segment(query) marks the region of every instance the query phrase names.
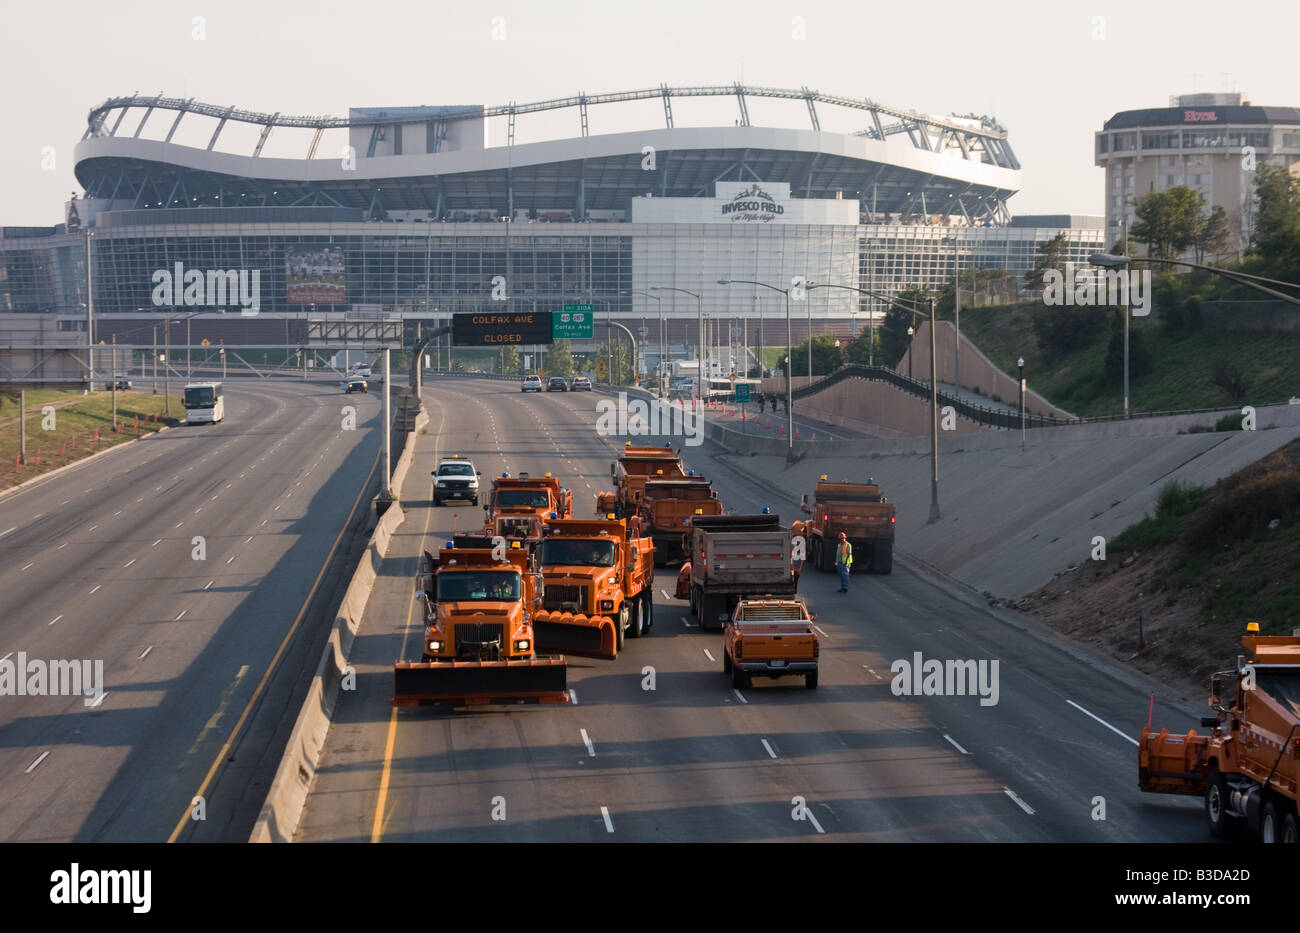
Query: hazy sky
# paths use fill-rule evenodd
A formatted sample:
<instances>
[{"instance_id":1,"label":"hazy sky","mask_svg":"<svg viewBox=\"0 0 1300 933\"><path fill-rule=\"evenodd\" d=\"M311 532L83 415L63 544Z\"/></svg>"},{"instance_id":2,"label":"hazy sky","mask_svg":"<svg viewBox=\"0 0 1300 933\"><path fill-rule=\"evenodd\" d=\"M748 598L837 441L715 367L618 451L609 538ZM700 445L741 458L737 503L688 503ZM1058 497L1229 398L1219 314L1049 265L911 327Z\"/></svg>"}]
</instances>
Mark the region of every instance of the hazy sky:
<instances>
[{"instance_id":1,"label":"hazy sky","mask_svg":"<svg viewBox=\"0 0 1300 933\"><path fill-rule=\"evenodd\" d=\"M1009 202L1013 213L1103 213L1102 171L1093 165L1093 134L1115 111L1167 105L1170 94L1240 89L1257 105L1300 106L1294 47L1300 31L1300 3L1290 0L1252 2L999 2L781 2L506 0L499 2L316 2L9 0L4 5L5 40L0 60L6 139L0 153L0 225L54 224L62 220L61 204L75 188L73 148L84 132L88 110L110 96L158 93L283 114L344 114L349 106L496 104L669 85L748 83L870 98L888 106L934 113L989 113L1001 121L1024 168L1022 191ZM614 105L590 110L591 134L662 126L662 107L654 101L638 106ZM674 101L676 125L730 125L737 115L734 101ZM579 134L577 111L520 120L518 142ZM804 104L750 102L751 123L807 126ZM304 156L306 143L292 134L275 132L264 155ZM850 112L820 110L823 129L846 131L863 127ZM222 137L250 154L256 138ZM197 120L186 144L207 145ZM167 127L154 118L143 135L163 135ZM490 142L504 140L504 126L491 126ZM132 133L138 117L128 117L121 129Z\"/></svg>"}]
</instances>

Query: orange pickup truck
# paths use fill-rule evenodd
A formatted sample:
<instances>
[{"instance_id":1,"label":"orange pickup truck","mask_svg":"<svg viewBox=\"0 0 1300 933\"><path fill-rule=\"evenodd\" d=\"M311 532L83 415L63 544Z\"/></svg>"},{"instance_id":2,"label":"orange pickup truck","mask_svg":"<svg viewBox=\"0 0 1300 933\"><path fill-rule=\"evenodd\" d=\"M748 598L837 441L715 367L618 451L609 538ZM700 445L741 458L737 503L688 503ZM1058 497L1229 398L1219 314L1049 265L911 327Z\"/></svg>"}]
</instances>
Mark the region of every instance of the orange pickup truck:
<instances>
[{"instance_id":1,"label":"orange pickup truck","mask_svg":"<svg viewBox=\"0 0 1300 933\"><path fill-rule=\"evenodd\" d=\"M803 675L806 689L815 689L818 682L819 640L812 624L814 618L801 598L753 597L740 600L731 618L724 627L723 671L731 675L733 688L741 689L747 687L752 676L778 677Z\"/></svg>"}]
</instances>

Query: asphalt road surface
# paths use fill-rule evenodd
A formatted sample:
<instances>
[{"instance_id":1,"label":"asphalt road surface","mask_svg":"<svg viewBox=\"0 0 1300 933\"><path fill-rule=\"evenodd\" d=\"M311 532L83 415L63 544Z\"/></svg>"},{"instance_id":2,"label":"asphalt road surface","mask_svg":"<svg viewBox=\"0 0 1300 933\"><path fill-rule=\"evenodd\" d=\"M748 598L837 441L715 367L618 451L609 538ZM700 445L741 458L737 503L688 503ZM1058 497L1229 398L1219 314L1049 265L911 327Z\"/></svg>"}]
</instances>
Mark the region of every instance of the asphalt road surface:
<instances>
[{"instance_id":1,"label":"asphalt road surface","mask_svg":"<svg viewBox=\"0 0 1300 933\"><path fill-rule=\"evenodd\" d=\"M368 501L358 501L378 458L379 397L342 394L334 384L239 378L225 383L227 418L218 425L176 426L0 498L0 658L99 661L103 666L103 696L0 696L0 768L6 790L0 802L0 841L134 841L246 839L301 700L304 668L313 668L331 616L319 624L336 581L321 570L332 555L339 571L347 568L345 527L364 524ZM344 430L344 405L355 407L355 429Z\"/></svg>"},{"instance_id":2,"label":"asphalt road surface","mask_svg":"<svg viewBox=\"0 0 1300 933\"><path fill-rule=\"evenodd\" d=\"M569 658L570 705L391 710L391 663L399 657L419 659L420 615L412 610L417 554L482 521L482 510L455 505L429 509L429 472L439 455L458 453L473 458L486 483L500 472L556 473L573 491L576 516L593 515L595 493L609 486L609 464L626 438L596 436L596 394L522 394L510 383L445 379L424 386L430 417L403 497L407 510L353 648L358 689L342 694L298 837L311 841L1207 841L1198 800L1145 796L1136 789L1136 737L1146 717L1148 696L1118 667L1055 639L1034 636L973 595L920 575L896 555L892 576L854 575L849 595L838 594L835 576L808 569L801 584L822 635L820 687L806 691L800 678L760 681L737 693L721 670L721 634L697 630L684 603L671 597L676 568L657 571L653 631L628 643L616 661ZM997 705L982 705L979 696L898 696L891 691L891 663L923 658L998 661ZM770 505L788 524L803 490L772 491L745 473L744 460L707 446L683 448L688 465L709 475L727 507L750 513ZM1186 729L1199 713L1156 703L1155 720Z\"/></svg>"}]
</instances>

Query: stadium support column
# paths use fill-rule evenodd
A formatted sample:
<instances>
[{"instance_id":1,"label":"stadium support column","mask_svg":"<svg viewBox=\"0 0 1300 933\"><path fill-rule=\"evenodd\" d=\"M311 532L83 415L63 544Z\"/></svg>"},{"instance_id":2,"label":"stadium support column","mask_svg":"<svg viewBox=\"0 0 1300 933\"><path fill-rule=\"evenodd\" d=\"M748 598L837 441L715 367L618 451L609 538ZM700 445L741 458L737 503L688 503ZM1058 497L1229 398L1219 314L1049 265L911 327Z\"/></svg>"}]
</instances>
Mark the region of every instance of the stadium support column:
<instances>
[{"instance_id":1,"label":"stadium support column","mask_svg":"<svg viewBox=\"0 0 1300 933\"><path fill-rule=\"evenodd\" d=\"M384 442L383 455L383 484L384 498L392 499L391 479L391 396L390 350L386 345L383 350L383 366L384 370L383 393Z\"/></svg>"}]
</instances>

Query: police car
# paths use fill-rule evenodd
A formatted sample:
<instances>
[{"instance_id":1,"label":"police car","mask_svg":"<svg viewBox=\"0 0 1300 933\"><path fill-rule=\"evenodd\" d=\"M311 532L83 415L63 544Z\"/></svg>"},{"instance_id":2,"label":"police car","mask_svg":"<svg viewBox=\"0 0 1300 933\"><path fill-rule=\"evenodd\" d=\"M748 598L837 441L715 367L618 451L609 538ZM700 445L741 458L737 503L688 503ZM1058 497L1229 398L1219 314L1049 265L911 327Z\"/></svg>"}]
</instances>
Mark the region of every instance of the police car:
<instances>
[{"instance_id":1,"label":"police car","mask_svg":"<svg viewBox=\"0 0 1300 933\"><path fill-rule=\"evenodd\" d=\"M433 498L433 506L438 506L449 500L465 500L474 505L478 504L479 485L478 478L481 474L474 467L471 461L458 455L440 460L438 467L432 474L435 479Z\"/></svg>"}]
</instances>

